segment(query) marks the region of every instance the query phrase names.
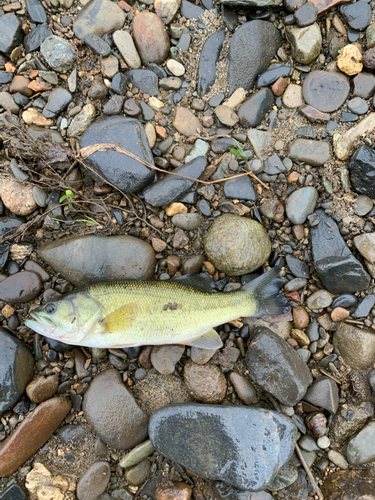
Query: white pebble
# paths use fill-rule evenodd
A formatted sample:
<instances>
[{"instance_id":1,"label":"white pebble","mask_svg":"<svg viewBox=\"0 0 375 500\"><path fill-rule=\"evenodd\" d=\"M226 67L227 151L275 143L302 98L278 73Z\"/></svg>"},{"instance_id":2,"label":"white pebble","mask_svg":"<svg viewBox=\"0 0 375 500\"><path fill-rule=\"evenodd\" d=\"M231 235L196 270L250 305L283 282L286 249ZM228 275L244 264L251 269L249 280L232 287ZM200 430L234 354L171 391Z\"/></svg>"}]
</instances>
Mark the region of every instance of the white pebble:
<instances>
[{"instance_id":1,"label":"white pebble","mask_svg":"<svg viewBox=\"0 0 375 500\"><path fill-rule=\"evenodd\" d=\"M180 63L177 61L173 59L169 59L167 62L167 67L174 76L180 76L184 75L185 71L185 67Z\"/></svg>"},{"instance_id":2,"label":"white pebble","mask_svg":"<svg viewBox=\"0 0 375 500\"><path fill-rule=\"evenodd\" d=\"M329 448L330 444L330 439L326 436L322 436L318 438L317 443L318 447L322 449L326 449Z\"/></svg>"}]
</instances>

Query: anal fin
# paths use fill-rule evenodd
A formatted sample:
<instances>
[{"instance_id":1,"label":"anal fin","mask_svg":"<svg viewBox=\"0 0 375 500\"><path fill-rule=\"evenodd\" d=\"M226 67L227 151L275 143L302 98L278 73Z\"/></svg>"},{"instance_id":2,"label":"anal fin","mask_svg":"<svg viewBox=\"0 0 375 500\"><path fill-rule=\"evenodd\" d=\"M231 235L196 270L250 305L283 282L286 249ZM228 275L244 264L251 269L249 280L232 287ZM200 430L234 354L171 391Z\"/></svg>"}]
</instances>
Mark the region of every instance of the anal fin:
<instances>
[{"instance_id":1,"label":"anal fin","mask_svg":"<svg viewBox=\"0 0 375 500\"><path fill-rule=\"evenodd\" d=\"M212 328L204 334L186 341L186 345L207 349L217 349L223 346L223 344L217 332Z\"/></svg>"},{"instance_id":2,"label":"anal fin","mask_svg":"<svg viewBox=\"0 0 375 500\"><path fill-rule=\"evenodd\" d=\"M117 333L122 331L130 327L131 323L135 320L136 316L136 306L133 302L128 304L126 304L113 312L104 318L102 322L105 327L105 332Z\"/></svg>"}]
</instances>

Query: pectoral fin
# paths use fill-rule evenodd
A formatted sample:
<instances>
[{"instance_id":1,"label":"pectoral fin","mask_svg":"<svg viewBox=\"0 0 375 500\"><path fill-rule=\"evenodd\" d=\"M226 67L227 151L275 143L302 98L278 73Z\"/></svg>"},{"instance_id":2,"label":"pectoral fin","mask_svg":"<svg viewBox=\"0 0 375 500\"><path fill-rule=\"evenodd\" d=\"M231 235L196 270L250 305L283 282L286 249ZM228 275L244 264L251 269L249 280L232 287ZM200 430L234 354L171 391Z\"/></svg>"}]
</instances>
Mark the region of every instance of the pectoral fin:
<instances>
[{"instance_id":1,"label":"pectoral fin","mask_svg":"<svg viewBox=\"0 0 375 500\"><path fill-rule=\"evenodd\" d=\"M197 337L191 339L186 342L186 345L207 349L217 349L223 346L223 344L217 332L212 328L209 331Z\"/></svg>"},{"instance_id":2,"label":"pectoral fin","mask_svg":"<svg viewBox=\"0 0 375 500\"><path fill-rule=\"evenodd\" d=\"M123 331L130 327L131 323L135 320L136 316L136 305L132 302L121 307L110 314L104 318L102 322L105 327L105 332L118 333Z\"/></svg>"}]
</instances>

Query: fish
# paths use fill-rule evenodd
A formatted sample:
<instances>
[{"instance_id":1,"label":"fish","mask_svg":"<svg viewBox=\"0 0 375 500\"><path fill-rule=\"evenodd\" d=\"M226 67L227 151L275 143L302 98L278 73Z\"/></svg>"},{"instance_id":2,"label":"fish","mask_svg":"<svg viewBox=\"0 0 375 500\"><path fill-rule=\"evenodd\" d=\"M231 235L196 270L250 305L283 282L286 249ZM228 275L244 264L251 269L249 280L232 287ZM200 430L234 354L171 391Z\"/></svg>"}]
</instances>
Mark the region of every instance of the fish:
<instances>
[{"instance_id":1,"label":"fish","mask_svg":"<svg viewBox=\"0 0 375 500\"><path fill-rule=\"evenodd\" d=\"M244 285L240 290L226 293L213 293L210 279L199 275L188 275L164 281L121 281L93 284L75 290L52 302L47 303L29 312L32 319L26 319L24 324L39 334L71 345L101 348L117 348L149 345L180 344L208 349L217 349L223 345L220 337L214 328L240 317L250 316L279 315L289 311L289 305L279 290L284 284L277 267Z\"/></svg>"}]
</instances>

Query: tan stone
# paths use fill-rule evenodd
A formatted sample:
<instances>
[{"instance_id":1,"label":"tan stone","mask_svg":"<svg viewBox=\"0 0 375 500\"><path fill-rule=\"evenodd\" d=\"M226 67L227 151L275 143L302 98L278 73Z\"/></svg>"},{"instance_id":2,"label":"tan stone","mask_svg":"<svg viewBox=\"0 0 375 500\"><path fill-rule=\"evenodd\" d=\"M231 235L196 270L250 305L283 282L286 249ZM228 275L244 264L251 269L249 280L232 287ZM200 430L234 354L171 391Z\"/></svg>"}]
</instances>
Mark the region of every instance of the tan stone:
<instances>
[{"instance_id":1,"label":"tan stone","mask_svg":"<svg viewBox=\"0 0 375 500\"><path fill-rule=\"evenodd\" d=\"M375 113L373 112L368 115L363 119L355 126L349 129L345 134L341 134L338 132L334 134L333 139L334 151L337 158L341 160L346 160L349 156L351 147L356 140L369 134L375 129Z\"/></svg>"},{"instance_id":2,"label":"tan stone","mask_svg":"<svg viewBox=\"0 0 375 500\"><path fill-rule=\"evenodd\" d=\"M167 246L167 243L162 240L158 238L153 238L151 244L152 242L152 246L155 251L155 252L160 253L158 252L163 252Z\"/></svg>"},{"instance_id":3,"label":"tan stone","mask_svg":"<svg viewBox=\"0 0 375 500\"><path fill-rule=\"evenodd\" d=\"M374 362L375 356L375 335L369 331L341 322L333 336L332 343L339 352L345 363L350 366L353 370L365 370L371 367Z\"/></svg>"},{"instance_id":4,"label":"tan stone","mask_svg":"<svg viewBox=\"0 0 375 500\"><path fill-rule=\"evenodd\" d=\"M188 361L185 366L184 371L184 378L185 384L191 396L198 401L210 404L213 404L222 402L226 395L227 385L225 377L218 366L209 364L201 365L196 364L192 361Z\"/></svg>"},{"instance_id":5,"label":"tan stone","mask_svg":"<svg viewBox=\"0 0 375 500\"><path fill-rule=\"evenodd\" d=\"M372 264L375 264L375 233L365 233L355 237L354 240L354 244L358 250L365 259Z\"/></svg>"},{"instance_id":6,"label":"tan stone","mask_svg":"<svg viewBox=\"0 0 375 500\"><path fill-rule=\"evenodd\" d=\"M7 208L13 213L17 215L25 216L30 214L38 208L32 193L33 189L33 185L22 182L5 174L0 174L0 197Z\"/></svg>"},{"instance_id":7,"label":"tan stone","mask_svg":"<svg viewBox=\"0 0 375 500\"><path fill-rule=\"evenodd\" d=\"M59 385L59 380L56 374L54 374L47 377L39 376L28 384L26 391L27 395L32 402L36 403L40 403L52 397L56 392Z\"/></svg>"},{"instance_id":8,"label":"tan stone","mask_svg":"<svg viewBox=\"0 0 375 500\"><path fill-rule=\"evenodd\" d=\"M148 142L151 149L153 148L156 142L156 134L155 127L149 122L147 122L144 127L145 132L147 137Z\"/></svg>"},{"instance_id":9,"label":"tan stone","mask_svg":"<svg viewBox=\"0 0 375 500\"><path fill-rule=\"evenodd\" d=\"M309 316L305 309L301 306L296 306L298 307L293 308L293 316L294 326L298 329L303 329L307 327L309 323Z\"/></svg>"},{"instance_id":10,"label":"tan stone","mask_svg":"<svg viewBox=\"0 0 375 500\"><path fill-rule=\"evenodd\" d=\"M119 63L118 59L114 56L113 55L109 55L108 57L102 59L101 62L101 71L104 77L111 79L112 79L115 74L118 73Z\"/></svg>"},{"instance_id":11,"label":"tan stone","mask_svg":"<svg viewBox=\"0 0 375 500\"><path fill-rule=\"evenodd\" d=\"M294 84L289 84L284 93L282 99L284 105L289 108L293 109L298 108L303 105L302 92L302 88L300 85Z\"/></svg>"},{"instance_id":12,"label":"tan stone","mask_svg":"<svg viewBox=\"0 0 375 500\"><path fill-rule=\"evenodd\" d=\"M25 485L30 494L30 500L73 500L75 497L74 493L76 486L76 481L74 477L60 474L53 474L41 463L34 463L33 469L27 474Z\"/></svg>"},{"instance_id":13,"label":"tan stone","mask_svg":"<svg viewBox=\"0 0 375 500\"><path fill-rule=\"evenodd\" d=\"M349 44L341 49L341 51L337 59L337 65L340 70L349 76L358 74L362 71L363 67L362 59L362 55L358 47L353 44Z\"/></svg>"},{"instance_id":14,"label":"tan stone","mask_svg":"<svg viewBox=\"0 0 375 500\"><path fill-rule=\"evenodd\" d=\"M185 72L185 68L182 64L177 61L173 59L169 59L166 64L168 68L174 76L180 77L178 76L183 76Z\"/></svg>"},{"instance_id":15,"label":"tan stone","mask_svg":"<svg viewBox=\"0 0 375 500\"><path fill-rule=\"evenodd\" d=\"M141 68L141 61L133 40L132 36L127 31L123 31L117 30L113 35L113 40L121 54L123 58L129 67L133 69L137 69Z\"/></svg>"},{"instance_id":16,"label":"tan stone","mask_svg":"<svg viewBox=\"0 0 375 500\"><path fill-rule=\"evenodd\" d=\"M225 105L220 105L216 107L214 111L220 122L227 126L232 127L239 121L239 117L237 115L233 110L233 109Z\"/></svg>"},{"instance_id":17,"label":"tan stone","mask_svg":"<svg viewBox=\"0 0 375 500\"><path fill-rule=\"evenodd\" d=\"M175 119L174 117L173 125L178 132L186 136L189 136L198 134L201 128L200 123L197 117L188 109L181 106L178 106L176 109Z\"/></svg>"},{"instance_id":18,"label":"tan stone","mask_svg":"<svg viewBox=\"0 0 375 500\"><path fill-rule=\"evenodd\" d=\"M0 477L7 477L11 475L45 444L51 435L57 428L63 420L71 408L71 403L68 399L57 397L44 402L35 408L0 445Z\"/></svg>"},{"instance_id":19,"label":"tan stone","mask_svg":"<svg viewBox=\"0 0 375 500\"><path fill-rule=\"evenodd\" d=\"M34 91L35 92L41 92L48 91L52 89L51 85L39 79L35 79L28 84L28 88Z\"/></svg>"},{"instance_id":20,"label":"tan stone","mask_svg":"<svg viewBox=\"0 0 375 500\"><path fill-rule=\"evenodd\" d=\"M35 108L29 108L22 113L22 118L25 123L29 125L33 124L34 125L44 127L48 127L54 124L53 119L50 119L45 117Z\"/></svg>"},{"instance_id":21,"label":"tan stone","mask_svg":"<svg viewBox=\"0 0 375 500\"><path fill-rule=\"evenodd\" d=\"M165 107L165 105L162 101L155 97L150 97L149 101L148 102L149 106L155 110L158 111Z\"/></svg>"},{"instance_id":22,"label":"tan stone","mask_svg":"<svg viewBox=\"0 0 375 500\"><path fill-rule=\"evenodd\" d=\"M310 344L310 340L309 338L302 330L298 329L292 329L291 334L292 339L296 340L299 345L303 346L307 346Z\"/></svg>"},{"instance_id":23,"label":"tan stone","mask_svg":"<svg viewBox=\"0 0 375 500\"><path fill-rule=\"evenodd\" d=\"M169 24L175 17L181 4L181 0L154 0L154 6L156 14L162 19L165 24Z\"/></svg>"},{"instance_id":24,"label":"tan stone","mask_svg":"<svg viewBox=\"0 0 375 500\"><path fill-rule=\"evenodd\" d=\"M175 203L172 203L165 208L165 213L166 215L171 217L174 215L178 214L187 213L187 208L183 203L177 202L173 202Z\"/></svg>"},{"instance_id":25,"label":"tan stone","mask_svg":"<svg viewBox=\"0 0 375 500\"><path fill-rule=\"evenodd\" d=\"M192 488L187 484L183 482L178 482L166 481L159 485L156 490L156 500L190 500L192 492Z\"/></svg>"},{"instance_id":26,"label":"tan stone","mask_svg":"<svg viewBox=\"0 0 375 500\"><path fill-rule=\"evenodd\" d=\"M341 307L337 307L333 309L331 313L331 319L336 323L341 321L348 317L351 314L347 310Z\"/></svg>"},{"instance_id":27,"label":"tan stone","mask_svg":"<svg viewBox=\"0 0 375 500\"><path fill-rule=\"evenodd\" d=\"M25 96L30 98L33 94L33 92L28 86L31 81L27 78L21 75L16 75L10 84L9 89L9 93L13 94L19 92Z\"/></svg>"},{"instance_id":28,"label":"tan stone","mask_svg":"<svg viewBox=\"0 0 375 500\"><path fill-rule=\"evenodd\" d=\"M224 105L230 108L234 109L240 105L246 98L247 92L242 88L237 88L233 93L229 99L224 103Z\"/></svg>"},{"instance_id":29,"label":"tan stone","mask_svg":"<svg viewBox=\"0 0 375 500\"><path fill-rule=\"evenodd\" d=\"M14 307L8 304L7 304L2 308L1 312L4 317L7 318L11 317L15 312L16 311Z\"/></svg>"}]
</instances>

